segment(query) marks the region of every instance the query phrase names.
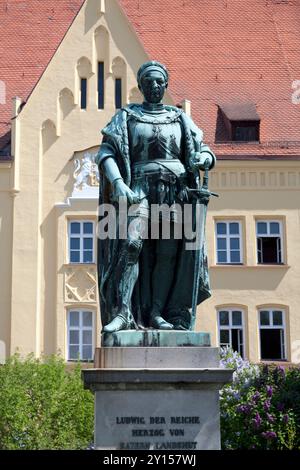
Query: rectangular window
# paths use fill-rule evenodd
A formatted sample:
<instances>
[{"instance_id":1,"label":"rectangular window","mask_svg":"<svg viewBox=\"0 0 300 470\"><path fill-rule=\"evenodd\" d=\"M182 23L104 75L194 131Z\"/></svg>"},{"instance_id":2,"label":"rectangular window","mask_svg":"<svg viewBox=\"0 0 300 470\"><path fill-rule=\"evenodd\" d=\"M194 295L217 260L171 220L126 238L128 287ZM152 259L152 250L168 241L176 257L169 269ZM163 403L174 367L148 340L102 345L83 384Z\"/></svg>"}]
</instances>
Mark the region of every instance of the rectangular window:
<instances>
[{"instance_id":1,"label":"rectangular window","mask_svg":"<svg viewBox=\"0 0 300 470\"><path fill-rule=\"evenodd\" d=\"M259 142L259 121L231 121L232 131L232 140L239 142Z\"/></svg>"},{"instance_id":2,"label":"rectangular window","mask_svg":"<svg viewBox=\"0 0 300 470\"><path fill-rule=\"evenodd\" d=\"M85 78L81 78L80 93L80 97L81 109L87 109L87 79Z\"/></svg>"},{"instance_id":3,"label":"rectangular window","mask_svg":"<svg viewBox=\"0 0 300 470\"><path fill-rule=\"evenodd\" d=\"M258 264L282 264L282 230L280 221L265 221L261 220L256 222L257 248L257 260Z\"/></svg>"},{"instance_id":4,"label":"rectangular window","mask_svg":"<svg viewBox=\"0 0 300 470\"><path fill-rule=\"evenodd\" d=\"M90 221L81 221L69 221L69 263L94 263L94 222Z\"/></svg>"},{"instance_id":5,"label":"rectangular window","mask_svg":"<svg viewBox=\"0 0 300 470\"><path fill-rule=\"evenodd\" d=\"M104 62L99 62L98 65L98 109L104 109Z\"/></svg>"},{"instance_id":6,"label":"rectangular window","mask_svg":"<svg viewBox=\"0 0 300 470\"><path fill-rule=\"evenodd\" d=\"M284 311L277 309L268 309L259 311L260 344L261 356L261 360L282 360L286 359L285 350L285 318Z\"/></svg>"},{"instance_id":7,"label":"rectangular window","mask_svg":"<svg viewBox=\"0 0 300 470\"><path fill-rule=\"evenodd\" d=\"M70 361L74 360L89 361L93 360L94 343L93 339L94 337L93 312L84 310L72 310L68 312L68 360Z\"/></svg>"},{"instance_id":8,"label":"rectangular window","mask_svg":"<svg viewBox=\"0 0 300 470\"><path fill-rule=\"evenodd\" d=\"M217 264L242 264L242 246L241 227L241 223L238 221L217 221L216 224L216 254Z\"/></svg>"},{"instance_id":9,"label":"rectangular window","mask_svg":"<svg viewBox=\"0 0 300 470\"><path fill-rule=\"evenodd\" d=\"M220 347L228 346L239 353L244 358L244 340L243 311L235 308L231 308L218 311L218 318L219 340Z\"/></svg>"},{"instance_id":10,"label":"rectangular window","mask_svg":"<svg viewBox=\"0 0 300 470\"><path fill-rule=\"evenodd\" d=\"M122 106L122 79L120 78L116 78L115 81L115 105L116 109L120 109Z\"/></svg>"}]
</instances>

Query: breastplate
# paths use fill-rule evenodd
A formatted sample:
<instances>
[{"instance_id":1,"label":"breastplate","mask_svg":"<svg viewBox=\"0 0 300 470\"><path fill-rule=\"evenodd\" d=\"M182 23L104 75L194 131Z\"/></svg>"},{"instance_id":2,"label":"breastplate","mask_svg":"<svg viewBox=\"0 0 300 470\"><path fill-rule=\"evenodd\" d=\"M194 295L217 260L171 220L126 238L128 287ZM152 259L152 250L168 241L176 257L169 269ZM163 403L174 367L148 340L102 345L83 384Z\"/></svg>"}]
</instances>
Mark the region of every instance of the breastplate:
<instances>
[{"instance_id":1,"label":"breastplate","mask_svg":"<svg viewBox=\"0 0 300 470\"><path fill-rule=\"evenodd\" d=\"M152 160L179 159L182 153L182 136L183 134L181 124L179 118L173 121L160 115L146 115L142 121L132 117L128 120L129 142L131 159L132 163L136 162Z\"/></svg>"}]
</instances>

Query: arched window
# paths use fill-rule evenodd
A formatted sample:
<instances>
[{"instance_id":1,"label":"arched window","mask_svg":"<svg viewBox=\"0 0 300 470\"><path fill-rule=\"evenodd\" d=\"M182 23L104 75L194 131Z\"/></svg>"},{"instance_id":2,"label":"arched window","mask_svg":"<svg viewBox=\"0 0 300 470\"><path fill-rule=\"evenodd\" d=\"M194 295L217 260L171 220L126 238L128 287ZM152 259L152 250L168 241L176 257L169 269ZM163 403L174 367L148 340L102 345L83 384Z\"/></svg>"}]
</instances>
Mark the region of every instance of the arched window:
<instances>
[{"instance_id":1,"label":"arched window","mask_svg":"<svg viewBox=\"0 0 300 470\"><path fill-rule=\"evenodd\" d=\"M259 320L260 352L261 360L286 360L286 321L284 308L263 308L259 309Z\"/></svg>"},{"instance_id":2,"label":"arched window","mask_svg":"<svg viewBox=\"0 0 300 470\"><path fill-rule=\"evenodd\" d=\"M219 343L220 347L228 346L239 353L243 358L245 353L244 342L244 311L240 308L234 307L228 308L226 307L218 309L218 321Z\"/></svg>"},{"instance_id":3,"label":"arched window","mask_svg":"<svg viewBox=\"0 0 300 470\"><path fill-rule=\"evenodd\" d=\"M116 78L115 81L115 105L116 109L120 109L122 106L122 79L120 78Z\"/></svg>"},{"instance_id":4,"label":"arched window","mask_svg":"<svg viewBox=\"0 0 300 470\"><path fill-rule=\"evenodd\" d=\"M79 103L82 110L86 110L88 106L88 100L89 96L88 95L89 91L88 89L89 79L92 75L92 66L90 60L86 57L81 57L77 63L77 70L79 82L78 81L79 91Z\"/></svg>"},{"instance_id":5,"label":"arched window","mask_svg":"<svg viewBox=\"0 0 300 470\"><path fill-rule=\"evenodd\" d=\"M105 105L105 78L111 72L110 67L111 60L110 57L110 36L108 31L102 24L94 31L94 49L95 59L98 65L97 90L97 97L98 109L104 109Z\"/></svg>"},{"instance_id":6,"label":"arched window","mask_svg":"<svg viewBox=\"0 0 300 470\"><path fill-rule=\"evenodd\" d=\"M104 62L98 62L98 109L104 109Z\"/></svg>"},{"instance_id":7,"label":"arched window","mask_svg":"<svg viewBox=\"0 0 300 470\"><path fill-rule=\"evenodd\" d=\"M120 109L127 101L127 66L124 60L120 57L115 57L112 63L112 69L113 75L115 82L115 105L116 109Z\"/></svg>"},{"instance_id":8,"label":"arched window","mask_svg":"<svg viewBox=\"0 0 300 470\"><path fill-rule=\"evenodd\" d=\"M85 78L81 78L80 81L80 105L81 109L86 110L87 108L87 79Z\"/></svg>"}]
</instances>

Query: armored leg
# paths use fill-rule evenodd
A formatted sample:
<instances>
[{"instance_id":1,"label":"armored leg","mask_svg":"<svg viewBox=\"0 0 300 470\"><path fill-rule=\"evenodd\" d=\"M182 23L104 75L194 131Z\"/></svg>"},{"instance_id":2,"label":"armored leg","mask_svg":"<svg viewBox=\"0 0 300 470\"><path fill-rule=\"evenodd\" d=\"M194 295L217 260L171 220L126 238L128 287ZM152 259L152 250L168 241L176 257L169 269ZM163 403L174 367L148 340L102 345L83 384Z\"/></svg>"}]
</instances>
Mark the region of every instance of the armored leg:
<instances>
[{"instance_id":1,"label":"armored leg","mask_svg":"<svg viewBox=\"0 0 300 470\"><path fill-rule=\"evenodd\" d=\"M177 251L178 247L178 241L173 239L168 240L157 240L156 257L156 264L153 273L152 283L153 287L153 296L152 309L150 319L150 326L159 329L173 329L173 325L163 319L163 311L167 301L168 296L172 287L173 279L173 275L175 271Z\"/></svg>"},{"instance_id":2,"label":"armored leg","mask_svg":"<svg viewBox=\"0 0 300 470\"><path fill-rule=\"evenodd\" d=\"M129 220L131 229L129 232L127 240L120 240L120 254L118 262L115 269L115 280L117 288L117 315L109 324L104 327L103 331L112 333L112 332L134 328L135 324L131 310L131 299L134 287L139 275L138 262L139 257L143 244L143 240L141 236L141 226L139 218L134 218Z\"/></svg>"}]
</instances>

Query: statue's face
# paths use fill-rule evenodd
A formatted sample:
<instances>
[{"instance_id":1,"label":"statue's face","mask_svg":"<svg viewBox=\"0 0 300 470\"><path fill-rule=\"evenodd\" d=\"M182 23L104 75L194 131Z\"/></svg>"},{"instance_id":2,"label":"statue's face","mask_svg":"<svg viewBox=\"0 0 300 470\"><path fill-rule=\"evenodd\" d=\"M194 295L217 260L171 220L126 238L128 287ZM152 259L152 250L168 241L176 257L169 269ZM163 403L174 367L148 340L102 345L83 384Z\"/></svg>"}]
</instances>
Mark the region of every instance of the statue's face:
<instances>
[{"instance_id":1,"label":"statue's face","mask_svg":"<svg viewBox=\"0 0 300 470\"><path fill-rule=\"evenodd\" d=\"M155 104L160 103L163 98L167 85L164 75L160 71L151 70L142 77L141 84L141 90L145 98L146 102Z\"/></svg>"}]
</instances>

